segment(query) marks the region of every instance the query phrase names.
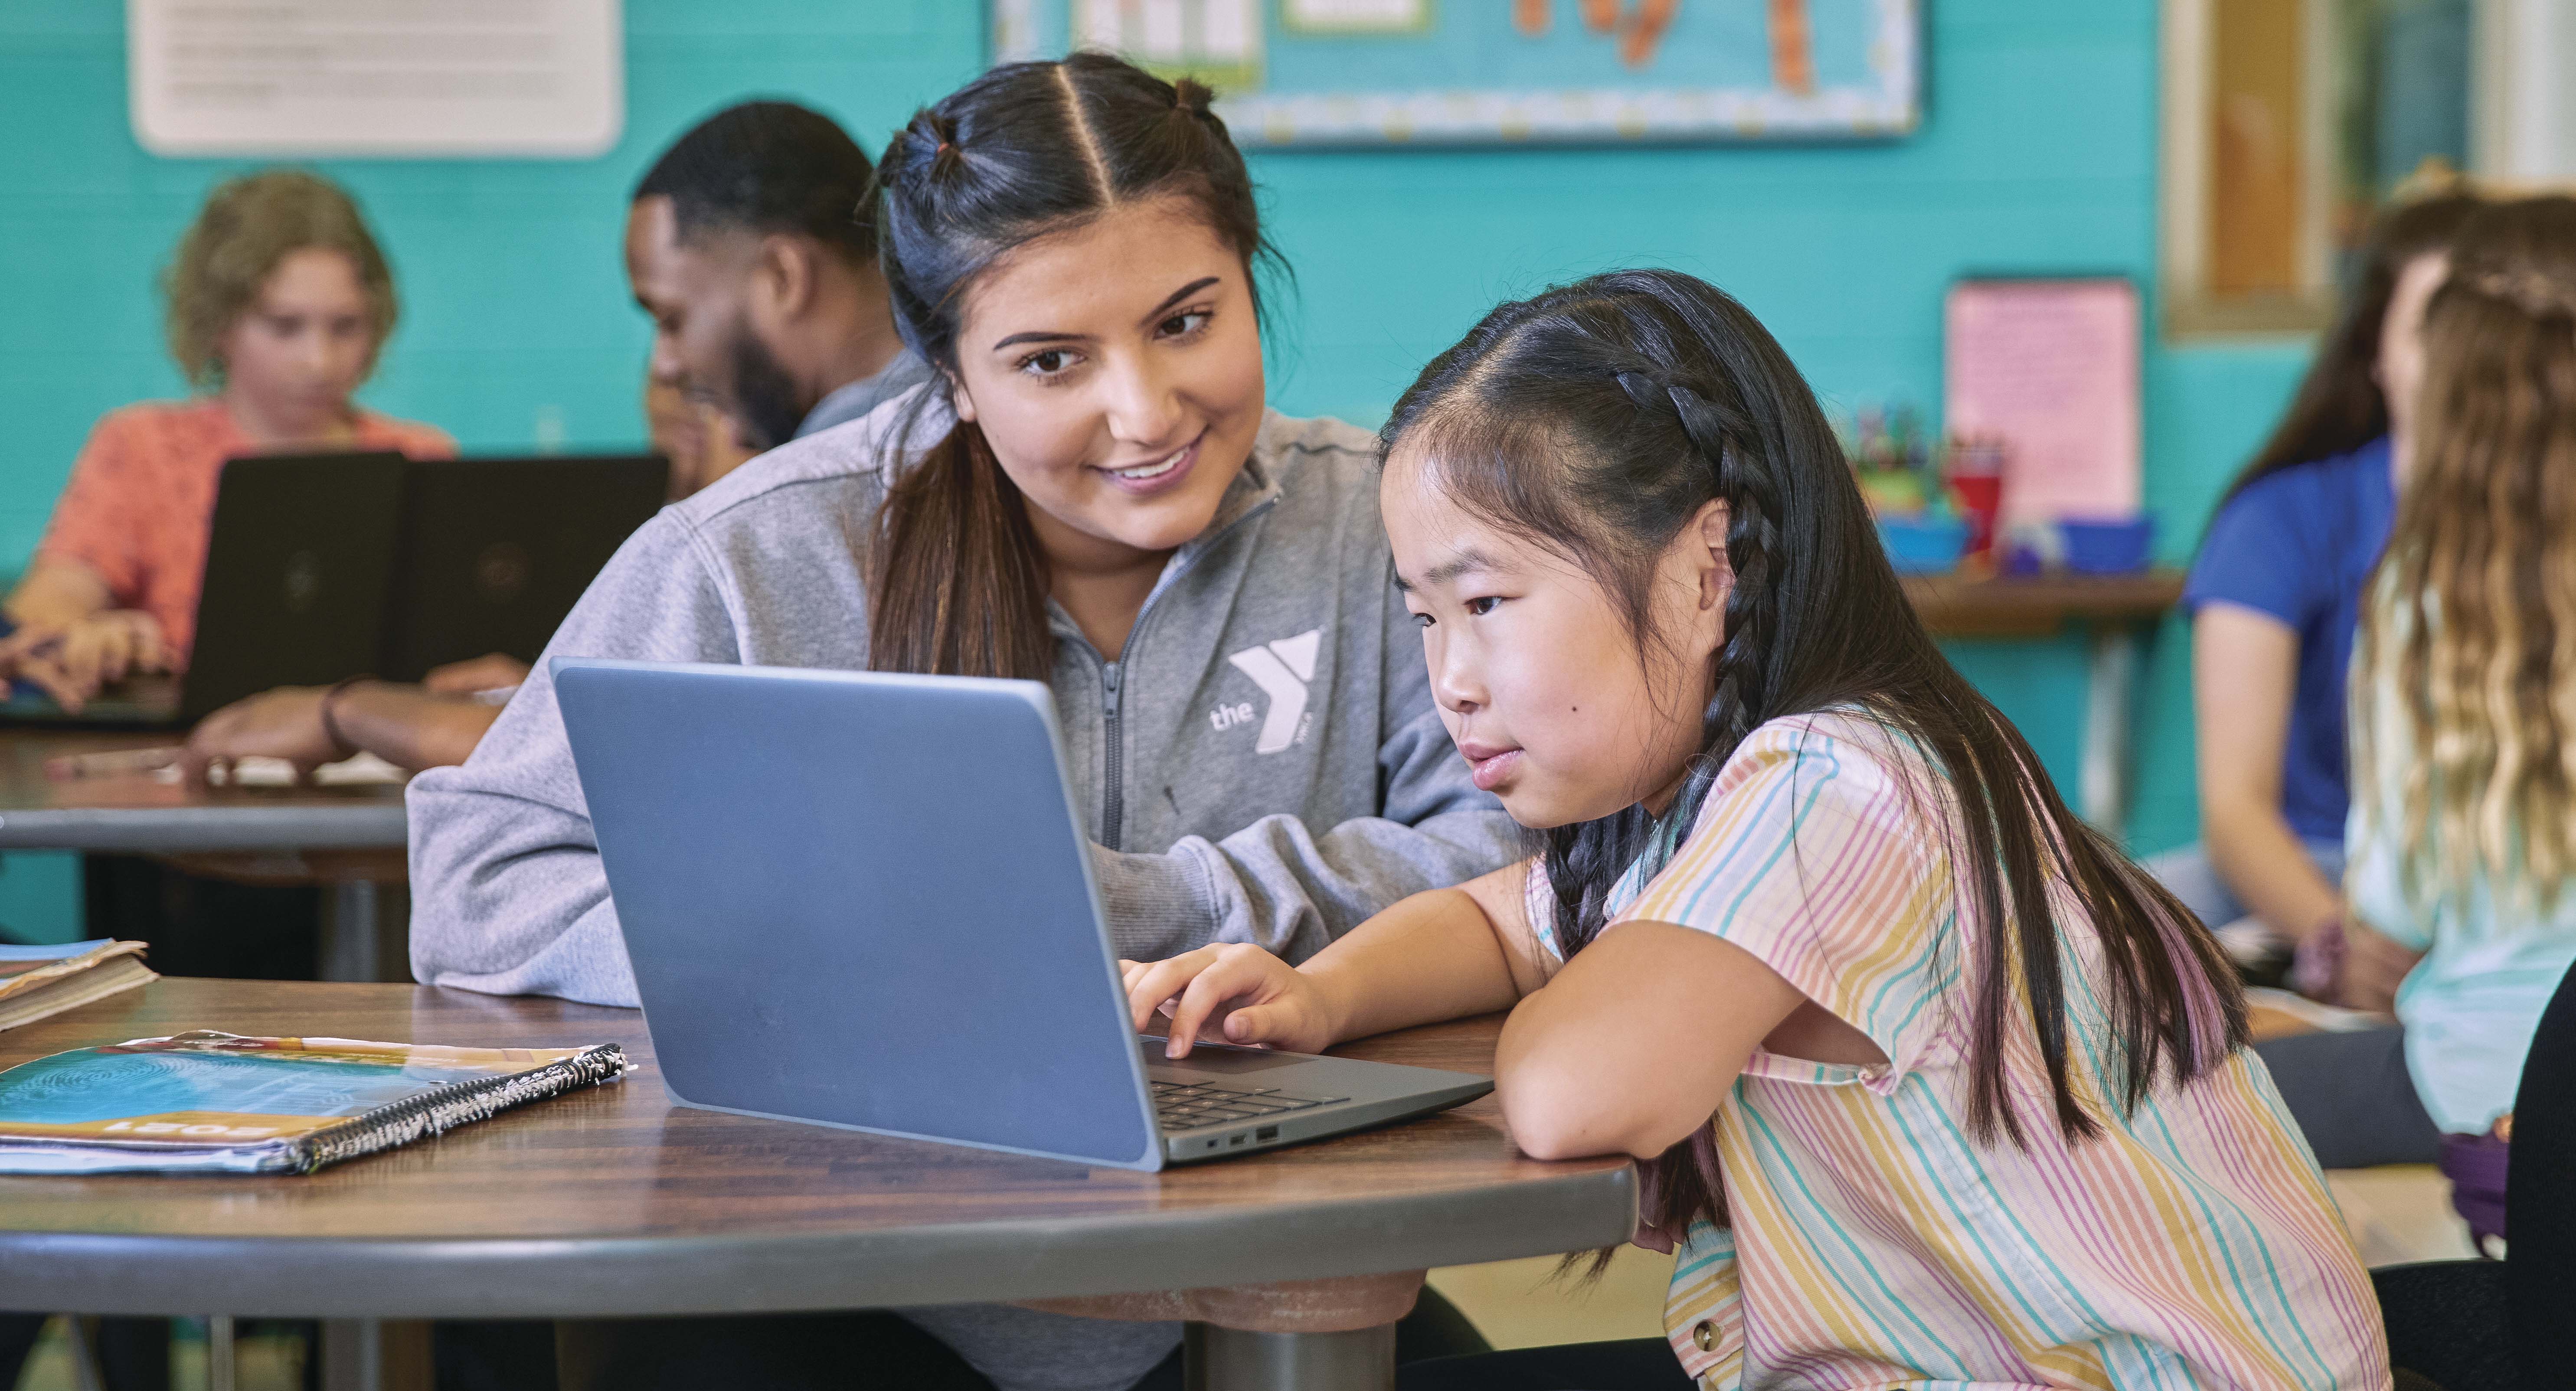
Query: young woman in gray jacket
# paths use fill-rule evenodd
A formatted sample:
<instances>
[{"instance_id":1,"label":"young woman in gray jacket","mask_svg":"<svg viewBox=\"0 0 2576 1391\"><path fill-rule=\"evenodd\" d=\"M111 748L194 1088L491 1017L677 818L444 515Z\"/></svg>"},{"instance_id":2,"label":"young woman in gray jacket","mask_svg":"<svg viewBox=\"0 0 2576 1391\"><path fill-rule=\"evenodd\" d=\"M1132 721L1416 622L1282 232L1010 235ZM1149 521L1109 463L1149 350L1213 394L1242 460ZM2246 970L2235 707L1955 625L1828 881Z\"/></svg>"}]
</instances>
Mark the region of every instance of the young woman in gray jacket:
<instances>
[{"instance_id":1,"label":"young woman in gray jacket","mask_svg":"<svg viewBox=\"0 0 2576 1391\"><path fill-rule=\"evenodd\" d=\"M1415 626L1393 588L1368 434L1335 421L1287 419L1265 409L1256 266L1269 259L1245 166L1196 83L1173 86L1107 56L998 68L915 116L882 157L875 217L897 327L935 379L866 418L780 447L663 514L631 538L557 633L549 654L1017 677L1051 684L1119 955L1153 960L1217 941L1253 942L1298 961L1397 899L1496 869L1515 851L1512 823L1467 777L1435 710ZM410 789L413 969L422 982L632 1006L635 987L543 661L465 766L422 773ZM1171 1358L1176 1326L1100 1323L983 1306L908 1313L1002 1386L1122 1391Z\"/></svg>"}]
</instances>

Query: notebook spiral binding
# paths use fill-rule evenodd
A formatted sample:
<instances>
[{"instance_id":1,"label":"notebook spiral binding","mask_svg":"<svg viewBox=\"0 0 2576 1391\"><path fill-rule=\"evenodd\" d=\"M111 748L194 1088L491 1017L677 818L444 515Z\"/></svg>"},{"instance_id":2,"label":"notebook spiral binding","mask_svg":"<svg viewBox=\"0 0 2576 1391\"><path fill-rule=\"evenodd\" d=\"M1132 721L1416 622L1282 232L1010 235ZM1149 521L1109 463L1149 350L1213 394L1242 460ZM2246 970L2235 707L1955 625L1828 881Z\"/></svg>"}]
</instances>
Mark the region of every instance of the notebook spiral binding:
<instances>
[{"instance_id":1,"label":"notebook spiral binding","mask_svg":"<svg viewBox=\"0 0 2576 1391\"><path fill-rule=\"evenodd\" d=\"M282 1173L307 1174L326 1166L401 1145L489 1117L518 1106L622 1077L631 1066L619 1045L596 1046L542 1068L511 1076L462 1082L365 1112L329 1129L288 1143Z\"/></svg>"}]
</instances>

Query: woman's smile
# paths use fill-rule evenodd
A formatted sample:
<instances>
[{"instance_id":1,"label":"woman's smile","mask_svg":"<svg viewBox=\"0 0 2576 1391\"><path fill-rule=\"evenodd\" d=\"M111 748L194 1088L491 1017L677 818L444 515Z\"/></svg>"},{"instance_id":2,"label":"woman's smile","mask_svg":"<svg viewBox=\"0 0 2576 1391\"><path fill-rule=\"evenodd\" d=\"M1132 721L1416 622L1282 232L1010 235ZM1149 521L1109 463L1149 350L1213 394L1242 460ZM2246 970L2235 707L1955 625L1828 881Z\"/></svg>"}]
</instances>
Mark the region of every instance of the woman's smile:
<instances>
[{"instance_id":1,"label":"woman's smile","mask_svg":"<svg viewBox=\"0 0 2576 1391\"><path fill-rule=\"evenodd\" d=\"M1172 490L1187 480L1199 457L1208 431L1203 428L1191 441L1180 449L1158 458L1122 467L1096 466L1112 483L1130 496L1143 497L1156 495Z\"/></svg>"}]
</instances>

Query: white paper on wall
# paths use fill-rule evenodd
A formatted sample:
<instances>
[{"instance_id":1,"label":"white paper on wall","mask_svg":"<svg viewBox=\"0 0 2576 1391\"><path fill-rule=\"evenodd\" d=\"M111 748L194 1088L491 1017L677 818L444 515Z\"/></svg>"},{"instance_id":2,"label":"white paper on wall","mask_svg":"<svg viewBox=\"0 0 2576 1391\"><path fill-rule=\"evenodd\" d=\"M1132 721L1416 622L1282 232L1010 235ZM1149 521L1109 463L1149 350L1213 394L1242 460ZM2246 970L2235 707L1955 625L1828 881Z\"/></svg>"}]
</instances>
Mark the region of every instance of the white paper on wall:
<instances>
[{"instance_id":1,"label":"white paper on wall","mask_svg":"<svg viewBox=\"0 0 2576 1391\"><path fill-rule=\"evenodd\" d=\"M130 109L136 138L149 152L169 156L583 157L602 153L617 142L624 118L622 25L619 0L127 0Z\"/></svg>"}]
</instances>

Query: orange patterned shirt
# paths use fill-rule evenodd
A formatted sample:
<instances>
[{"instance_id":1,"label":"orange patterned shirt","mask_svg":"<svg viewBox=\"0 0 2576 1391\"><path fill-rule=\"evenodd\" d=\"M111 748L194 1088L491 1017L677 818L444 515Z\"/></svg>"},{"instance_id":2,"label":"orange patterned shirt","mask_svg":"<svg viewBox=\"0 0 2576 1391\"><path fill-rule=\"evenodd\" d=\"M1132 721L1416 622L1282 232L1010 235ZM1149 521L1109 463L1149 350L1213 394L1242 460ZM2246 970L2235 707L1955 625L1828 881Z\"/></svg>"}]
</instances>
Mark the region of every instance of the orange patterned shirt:
<instances>
[{"instance_id":1,"label":"orange patterned shirt","mask_svg":"<svg viewBox=\"0 0 2576 1391\"><path fill-rule=\"evenodd\" d=\"M266 452L241 431L220 399L176 403L146 402L111 411L93 427L36 553L39 560L78 561L105 580L115 607L144 610L155 619L184 666L191 644L220 471L229 458ZM418 458L452 458L458 450L452 437L434 427L362 411L356 412L354 450L394 450Z\"/></svg>"}]
</instances>

